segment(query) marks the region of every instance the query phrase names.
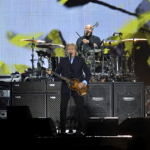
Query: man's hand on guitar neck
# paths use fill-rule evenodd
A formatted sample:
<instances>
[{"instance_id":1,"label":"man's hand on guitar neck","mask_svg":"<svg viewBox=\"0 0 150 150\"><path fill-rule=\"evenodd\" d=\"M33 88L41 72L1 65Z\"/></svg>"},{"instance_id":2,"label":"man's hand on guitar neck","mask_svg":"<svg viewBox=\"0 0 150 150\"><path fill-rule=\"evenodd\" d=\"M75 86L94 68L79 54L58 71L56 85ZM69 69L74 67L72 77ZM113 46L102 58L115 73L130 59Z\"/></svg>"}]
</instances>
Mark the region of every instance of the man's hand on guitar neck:
<instances>
[{"instance_id":1,"label":"man's hand on guitar neck","mask_svg":"<svg viewBox=\"0 0 150 150\"><path fill-rule=\"evenodd\" d=\"M47 69L46 72L49 76L51 74L51 70L49 69Z\"/></svg>"},{"instance_id":2,"label":"man's hand on guitar neck","mask_svg":"<svg viewBox=\"0 0 150 150\"><path fill-rule=\"evenodd\" d=\"M84 82L80 82L78 85L78 86L81 90L85 85L85 83Z\"/></svg>"}]
</instances>

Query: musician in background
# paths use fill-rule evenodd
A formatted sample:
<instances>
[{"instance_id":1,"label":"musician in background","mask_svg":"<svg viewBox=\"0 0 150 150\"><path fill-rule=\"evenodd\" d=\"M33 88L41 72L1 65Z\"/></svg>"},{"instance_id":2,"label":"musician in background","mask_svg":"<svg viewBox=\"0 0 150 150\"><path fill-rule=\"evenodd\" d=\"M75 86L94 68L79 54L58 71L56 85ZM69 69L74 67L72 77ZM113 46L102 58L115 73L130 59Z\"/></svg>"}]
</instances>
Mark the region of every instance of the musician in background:
<instances>
[{"instance_id":1,"label":"musician in background","mask_svg":"<svg viewBox=\"0 0 150 150\"><path fill-rule=\"evenodd\" d=\"M76 44L72 43L68 44L67 44L66 48L69 57L62 58L55 72L59 74L62 74L60 75L69 79L74 78L75 78L79 80L79 82L78 86L80 89L88 84L91 77L91 73L83 58L78 56L76 56L77 47ZM62 80L61 90L61 94L60 113L60 125L61 133L65 133L66 129L66 117L68 102L70 98L70 93L73 98L75 102L77 110L78 116L78 129L77 133L82 133L84 129L84 97L79 95L77 92L69 89L67 84L66 81ZM47 71L48 74L51 74L51 70ZM84 71L84 75L83 73ZM71 90L71 94L70 92Z\"/></svg>"},{"instance_id":2,"label":"musician in background","mask_svg":"<svg viewBox=\"0 0 150 150\"><path fill-rule=\"evenodd\" d=\"M78 38L76 42L76 44L78 48L78 53L83 52L83 53L87 53L89 49L90 50L94 48L99 49L100 49L100 45L101 41L100 38L94 35L93 34L93 29L92 27L94 26L90 25L86 25L85 29L84 30L84 36Z\"/></svg>"}]
</instances>

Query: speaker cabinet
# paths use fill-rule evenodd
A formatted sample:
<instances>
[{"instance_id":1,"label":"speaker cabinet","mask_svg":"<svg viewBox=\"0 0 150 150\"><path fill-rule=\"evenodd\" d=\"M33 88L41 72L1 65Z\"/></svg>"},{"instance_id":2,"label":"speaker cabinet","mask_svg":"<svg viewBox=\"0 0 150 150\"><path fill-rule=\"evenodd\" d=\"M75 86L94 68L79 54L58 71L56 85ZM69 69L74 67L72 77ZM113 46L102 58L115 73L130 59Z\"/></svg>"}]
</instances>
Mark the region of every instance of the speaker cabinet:
<instances>
[{"instance_id":1,"label":"speaker cabinet","mask_svg":"<svg viewBox=\"0 0 150 150\"><path fill-rule=\"evenodd\" d=\"M134 82L136 83L130 82L117 82L115 83L114 84L114 117L118 117L119 119L119 124L124 120L129 117L143 117L144 115L144 83L140 82Z\"/></svg>"},{"instance_id":2,"label":"speaker cabinet","mask_svg":"<svg viewBox=\"0 0 150 150\"><path fill-rule=\"evenodd\" d=\"M33 118L32 117L29 107L30 106L7 106L7 119L10 120L25 120Z\"/></svg>"},{"instance_id":3,"label":"speaker cabinet","mask_svg":"<svg viewBox=\"0 0 150 150\"><path fill-rule=\"evenodd\" d=\"M47 82L46 87L47 85L47 93L58 94L60 94L61 88L61 83L63 82Z\"/></svg>"},{"instance_id":4,"label":"speaker cabinet","mask_svg":"<svg viewBox=\"0 0 150 150\"><path fill-rule=\"evenodd\" d=\"M86 135L90 135L97 136L95 135L104 136L117 136L118 134L117 127L118 129L118 118L116 117L103 117L105 118L97 117L89 117L88 119L87 117L86 126L86 130L85 128L86 134Z\"/></svg>"},{"instance_id":5,"label":"speaker cabinet","mask_svg":"<svg viewBox=\"0 0 150 150\"><path fill-rule=\"evenodd\" d=\"M22 94L27 93L46 93L46 82L42 81L40 82L16 82L18 83L14 82L12 84L12 93L17 93L21 94L22 92Z\"/></svg>"},{"instance_id":6,"label":"speaker cabinet","mask_svg":"<svg viewBox=\"0 0 150 150\"><path fill-rule=\"evenodd\" d=\"M145 117L150 117L150 86L146 86L145 89Z\"/></svg>"},{"instance_id":7,"label":"speaker cabinet","mask_svg":"<svg viewBox=\"0 0 150 150\"><path fill-rule=\"evenodd\" d=\"M119 124L118 129L119 135L126 135L139 136L143 136L141 137L148 136L149 138L150 134L150 118L140 117L138 118L128 118L123 121Z\"/></svg>"},{"instance_id":8,"label":"speaker cabinet","mask_svg":"<svg viewBox=\"0 0 150 150\"><path fill-rule=\"evenodd\" d=\"M113 117L113 83L107 82L101 83L103 82L94 82L89 84L89 89L88 93L85 97L85 105L88 115L86 116L91 117Z\"/></svg>"},{"instance_id":9,"label":"speaker cabinet","mask_svg":"<svg viewBox=\"0 0 150 150\"><path fill-rule=\"evenodd\" d=\"M60 127L60 109L61 95L59 94L53 94L49 93L48 95L47 93L47 117L52 118L52 120L53 120L56 127L57 128L59 129ZM70 127L70 123L72 128L76 128L77 126L76 110L76 106L72 97L71 96L71 100L68 102L67 115L66 129Z\"/></svg>"},{"instance_id":10,"label":"speaker cabinet","mask_svg":"<svg viewBox=\"0 0 150 150\"><path fill-rule=\"evenodd\" d=\"M35 118L46 118L46 94L12 94L12 106L29 106L29 108L31 112L32 117Z\"/></svg>"}]
</instances>

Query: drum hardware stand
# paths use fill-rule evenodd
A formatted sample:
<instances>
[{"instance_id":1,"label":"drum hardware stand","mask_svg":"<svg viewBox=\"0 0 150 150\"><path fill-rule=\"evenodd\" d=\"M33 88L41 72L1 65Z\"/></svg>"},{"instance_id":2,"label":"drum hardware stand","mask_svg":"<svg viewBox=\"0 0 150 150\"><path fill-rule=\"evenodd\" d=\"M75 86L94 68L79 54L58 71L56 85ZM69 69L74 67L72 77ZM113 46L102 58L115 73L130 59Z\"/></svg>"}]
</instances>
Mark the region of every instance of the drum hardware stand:
<instances>
[{"instance_id":1,"label":"drum hardware stand","mask_svg":"<svg viewBox=\"0 0 150 150\"><path fill-rule=\"evenodd\" d=\"M116 73L119 73L122 78L121 78L123 82L123 71L124 73L123 66L123 59L121 57L121 65L120 69L118 65L117 67L119 68L116 70L120 71ZM122 55L117 58L118 60L116 61L119 61L120 57L124 56L124 52L123 54L124 50L123 49L122 36L121 38L122 34L121 32L119 35L119 37L121 41L121 49ZM117 64L118 64L118 63L117 62ZM117 76L116 77L117 79Z\"/></svg>"},{"instance_id":2,"label":"drum hardware stand","mask_svg":"<svg viewBox=\"0 0 150 150\"><path fill-rule=\"evenodd\" d=\"M52 64L51 57L47 57L48 61L48 69L52 70ZM48 75L48 81L53 82L54 82L54 78L50 75L49 77Z\"/></svg>"},{"instance_id":3,"label":"drum hardware stand","mask_svg":"<svg viewBox=\"0 0 150 150\"><path fill-rule=\"evenodd\" d=\"M32 50L32 55L31 53L32 60L31 58L32 66L32 70L34 70L34 48L35 44L32 42L31 46ZM34 36L32 39L34 40Z\"/></svg>"},{"instance_id":4,"label":"drum hardware stand","mask_svg":"<svg viewBox=\"0 0 150 150\"><path fill-rule=\"evenodd\" d=\"M135 47L134 36L133 39L133 46L132 53L131 66L131 81L136 82L137 78L136 80L135 73Z\"/></svg>"},{"instance_id":5,"label":"drum hardware stand","mask_svg":"<svg viewBox=\"0 0 150 150\"><path fill-rule=\"evenodd\" d=\"M95 78L95 47L93 45L93 50L91 58L90 71L91 71L93 76L94 76L94 80ZM92 79L91 78L91 80L92 80Z\"/></svg>"},{"instance_id":6,"label":"drum hardware stand","mask_svg":"<svg viewBox=\"0 0 150 150\"><path fill-rule=\"evenodd\" d=\"M104 77L108 76L108 80L109 79L113 82L114 82L114 78L113 80L114 76L114 70L112 69L112 65L111 61L107 58L108 57L104 55L104 45L101 52L102 60L102 73L101 74L103 77L106 76ZM107 68L108 67L109 67L109 70L107 74L105 72L104 65L105 67L104 61L105 63L104 59L108 60L106 61L109 62L108 66L107 65L106 70ZM110 47L111 46L111 42L109 42Z\"/></svg>"},{"instance_id":7,"label":"drum hardware stand","mask_svg":"<svg viewBox=\"0 0 150 150\"><path fill-rule=\"evenodd\" d=\"M32 57L31 61L32 65L32 73L30 77L28 78L32 79L32 75L34 79L36 75L37 77L37 73L34 66L34 60L35 62L34 55L34 49L35 45L33 41L32 40L31 49L32 47L32 52L31 57ZM34 40L34 37L31 39Z\"/></svg>"}]
</instances>

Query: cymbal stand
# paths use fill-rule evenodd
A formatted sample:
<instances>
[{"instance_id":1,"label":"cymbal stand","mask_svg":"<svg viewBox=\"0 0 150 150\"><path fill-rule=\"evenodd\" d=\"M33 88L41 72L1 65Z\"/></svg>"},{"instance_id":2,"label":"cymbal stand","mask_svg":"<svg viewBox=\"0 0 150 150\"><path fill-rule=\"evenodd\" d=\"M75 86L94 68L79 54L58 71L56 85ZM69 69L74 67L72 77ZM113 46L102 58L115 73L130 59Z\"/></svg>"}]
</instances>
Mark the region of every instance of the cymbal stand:
<instances>
[{"instance_id":1,"label":"cymbal stand","mask_svg":"<svg viewBox=\"0 0 150 150\"><path fill-rule=\"evenodd\" d=\"M48 69L52 70L52 64L51 57L47 57L48 61ZM49 76L48 80L52 82L54 82L54 78L51 76Z\"/></svg>"},{"instance_id":2,"label":"cymbal stand","mask_svg":"<svg viewBox=\"0 0 150 150\"><path fill-rule=\"evenodd\" d=\"M108 59L107 55L104 54L105 49L104 51L105 47L103 44L101 53L102 59L102 71L101 75L102 77L107 76L108 76L108 78L112 81L114 81L113 77L114 79L114 67L112 66L113 64L111 60L112 59ZM106 59L108 64L106 65L109 65L106 67L106 70L104 69L105 64L103 63L106 61L104 61ZM108 71L109 70L107 74L105 74L105 72L107 69L107 67L108 67L109 67ZM109 42L110 47L111 46L111 42Z\"/></svg>"},{"instance_id":3,"label":"cymbal stand","mask_svg":"<svg viewBox=\"0 0 150 150\"><path fill-rule=\"evenodd\" d=\"M35 44L32 42L31 46L32 50L32 55L31 53L32 60L31 58L32 68L33 72L35 68L34 67L34 50ZM34 40L34 36L32 39Z\"/></svg>"},{"instance_id":4,"label":"cymbal stand","mask_svg":"<svg viewBox=\"0 0 150 150\"><path fill-rule=\"evenodd\" d=\"M109 76L108 77L110 78L111 77L111 73L114 71L110 70L108 71L110 72L106 73L104 72L108 69L106 68L107 69L104 68L105 64L104 65L105 61L104 61L106 58L107 62L109 62L108 66L110 67L111 66L111 62L107 57L106 55L105 57L104 50L103 48L101 55L102 57L102 72L98 74L100 75L101 73L101 77ZM112 69L112 68L111 67L111 69ZM100 77L99 76L99 78L100 78ZM111 78L111 80L112 80L112 79Z\"/></svg>"},{"instance_id":5,"label":"cymbal stand","mask_svg":"<svg viewBox=\"0 0 150 150\"><path fill-rule=\"evenodd\" d=\"M132 81L135 80L136 76L135 78L135 47L134 36L133 39L133 44L132 53L131 62L132 60L131 65L131 79Z\"/></svg>"},{"instance_id":6,"label":"cymbal stand","mask_svg":"<svg viewBox=\"0 0 150 150\"><path fill-rule=\"evenodd\" d=\"M90 71L92 72L92 76L93 74L95 78L95 47L93 45L93 52L91 54L90 60L91 58Z\"/></svg>"}]
</instances>

